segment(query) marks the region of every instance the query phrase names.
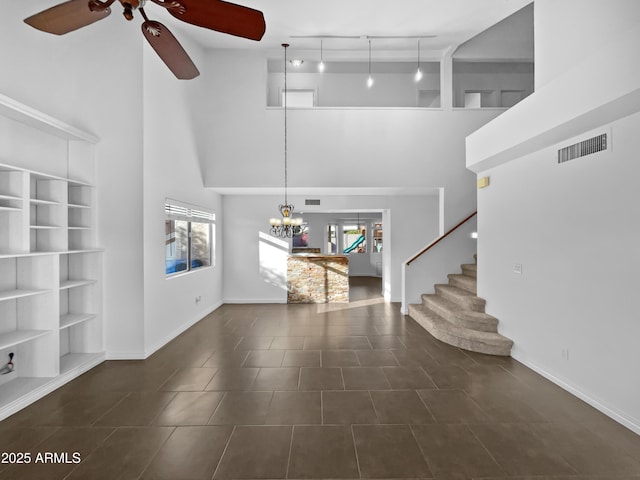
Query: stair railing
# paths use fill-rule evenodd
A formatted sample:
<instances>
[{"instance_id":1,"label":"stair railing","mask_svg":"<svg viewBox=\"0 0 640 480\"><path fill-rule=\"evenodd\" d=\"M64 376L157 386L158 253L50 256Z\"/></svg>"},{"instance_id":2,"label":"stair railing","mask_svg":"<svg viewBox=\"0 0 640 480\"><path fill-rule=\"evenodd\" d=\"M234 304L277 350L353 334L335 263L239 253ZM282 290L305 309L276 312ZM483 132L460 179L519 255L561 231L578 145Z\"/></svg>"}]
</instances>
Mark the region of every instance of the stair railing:
<instances>
[{"instance_id":1,"label":"stair railing","mask_svg":"<svg viewBox=\"0 0 640 480\"><path fill-rule=\"evenodd\" d=\"M468 221L477 215L477 210L470 215L464 219L441 236L432 242L422 250L406 262L406 265L409 266L413 262L440 242L463 225Z\"/></svg>"},{"instance_id":2,"label":"stair railing","mask_svg":"<svg viewBox=\"0 0 640 480\"><path fill-rule=\"evenodd\" d=\"M402 295L401 310L403 314L408 314L407 291L407 275L406 268L428 251L434 247L477 215L477 211L474 212L461 221L442 235L433 241L423 249L408 260L402 265Z\"/></svg>"}]
</instances>

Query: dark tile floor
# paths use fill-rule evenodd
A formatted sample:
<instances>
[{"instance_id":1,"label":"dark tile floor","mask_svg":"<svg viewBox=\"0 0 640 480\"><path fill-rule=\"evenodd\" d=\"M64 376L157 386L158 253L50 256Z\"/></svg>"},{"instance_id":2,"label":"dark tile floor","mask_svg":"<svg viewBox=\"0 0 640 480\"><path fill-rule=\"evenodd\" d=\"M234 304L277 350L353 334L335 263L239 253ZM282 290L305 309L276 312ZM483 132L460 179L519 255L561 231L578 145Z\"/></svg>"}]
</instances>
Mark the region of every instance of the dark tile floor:
<instances>
[{"instance_id":1,"label":"dark tile floor","mask_svg":"<svg viewBox=\"0 0 640 480\"><path fill-rule=\"evenodd\" d=\"M352 289L352 302L347 305L225 305L145 361L106 362L0 424L0 452L80 453L81 463L12 465L0 464L0 478L13 480L102 479L330 479L380 478L493 479L505 478L575 480L640 479L640 438L512 359L467 353L437 341L410 319L400 314L398 304L385 304L379 296L380 281L358 278Z\"/></svg>"}]
</instances>

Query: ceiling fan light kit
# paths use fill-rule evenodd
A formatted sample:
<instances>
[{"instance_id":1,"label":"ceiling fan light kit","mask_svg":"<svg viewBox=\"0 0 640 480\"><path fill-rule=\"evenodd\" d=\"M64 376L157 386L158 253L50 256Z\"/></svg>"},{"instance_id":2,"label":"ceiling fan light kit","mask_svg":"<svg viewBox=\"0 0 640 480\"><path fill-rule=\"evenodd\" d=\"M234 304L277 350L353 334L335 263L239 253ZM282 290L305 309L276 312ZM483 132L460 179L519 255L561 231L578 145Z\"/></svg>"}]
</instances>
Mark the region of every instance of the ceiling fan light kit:
<instances>
[{"instance_id":1,"label":"ceiling fan light kit","mask_svg":"<svg viewBox=\"0 0 640 480\"><path fill-rule=\"evenodd\" d=\"M256 41L262 40L266 27L262 12L243 6L219 0L118 0L123 9L123 15L127 21L133 20L135 10L143 17L142 34L161 59L178 79L192 79L199 75L199 71L184 49L168 28L159 22L149 19L144 9L145 5L150 2L165 8L171 15L179 20L204 28ZM105 18L111 14L111 6L117 0L69 0L38 13L24 20L31 27L51 34L62 35L82 28Z\"/></svg>"}]
</instances>

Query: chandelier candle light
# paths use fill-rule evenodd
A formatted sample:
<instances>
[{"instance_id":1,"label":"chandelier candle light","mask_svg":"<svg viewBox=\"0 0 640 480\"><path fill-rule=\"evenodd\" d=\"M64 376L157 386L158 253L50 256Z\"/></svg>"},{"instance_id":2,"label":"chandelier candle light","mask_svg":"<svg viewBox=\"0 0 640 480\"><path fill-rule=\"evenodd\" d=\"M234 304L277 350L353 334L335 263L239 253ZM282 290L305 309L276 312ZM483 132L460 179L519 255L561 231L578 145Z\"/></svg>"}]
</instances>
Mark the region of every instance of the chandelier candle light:
<instances>
[{"instance_id":1,"label":"chandelier candle light","mask_svg":"<svg viewBox=\"0 0 640 480\"><path fill-rule=\"evenodd\" d=\"M279 237L288 238L302 234L302 227L303 219L299 217L293 218L293 214L294 206L288 202L287 193L287 104L287 49L290 44L282 44L284 51L284 89L283 93L284 121L284 204L279 205L278 209L282 218L271 218L269 222L271 226L271 234Z\"/></svg>"}]
</instances>

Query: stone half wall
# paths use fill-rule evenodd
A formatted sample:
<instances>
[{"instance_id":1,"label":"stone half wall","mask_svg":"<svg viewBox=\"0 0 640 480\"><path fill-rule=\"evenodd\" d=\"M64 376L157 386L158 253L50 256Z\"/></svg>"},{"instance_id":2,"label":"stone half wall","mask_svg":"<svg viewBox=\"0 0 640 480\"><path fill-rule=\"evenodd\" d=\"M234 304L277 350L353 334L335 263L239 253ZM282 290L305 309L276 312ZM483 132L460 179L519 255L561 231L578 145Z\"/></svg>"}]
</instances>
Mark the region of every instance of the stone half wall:
<instances>
[{"instance_id":1,"label":"stone half wall","mask_svg":"<svg viewBox=\"0 0 640 480\"><path fill-rule=\"evenodd\" d=\"M288 303L345 303L349 301L348 257L344 256L326 255L303 254L299 255L289 255L287 263L287 269Z\"/></svg>"}]
</instances>

